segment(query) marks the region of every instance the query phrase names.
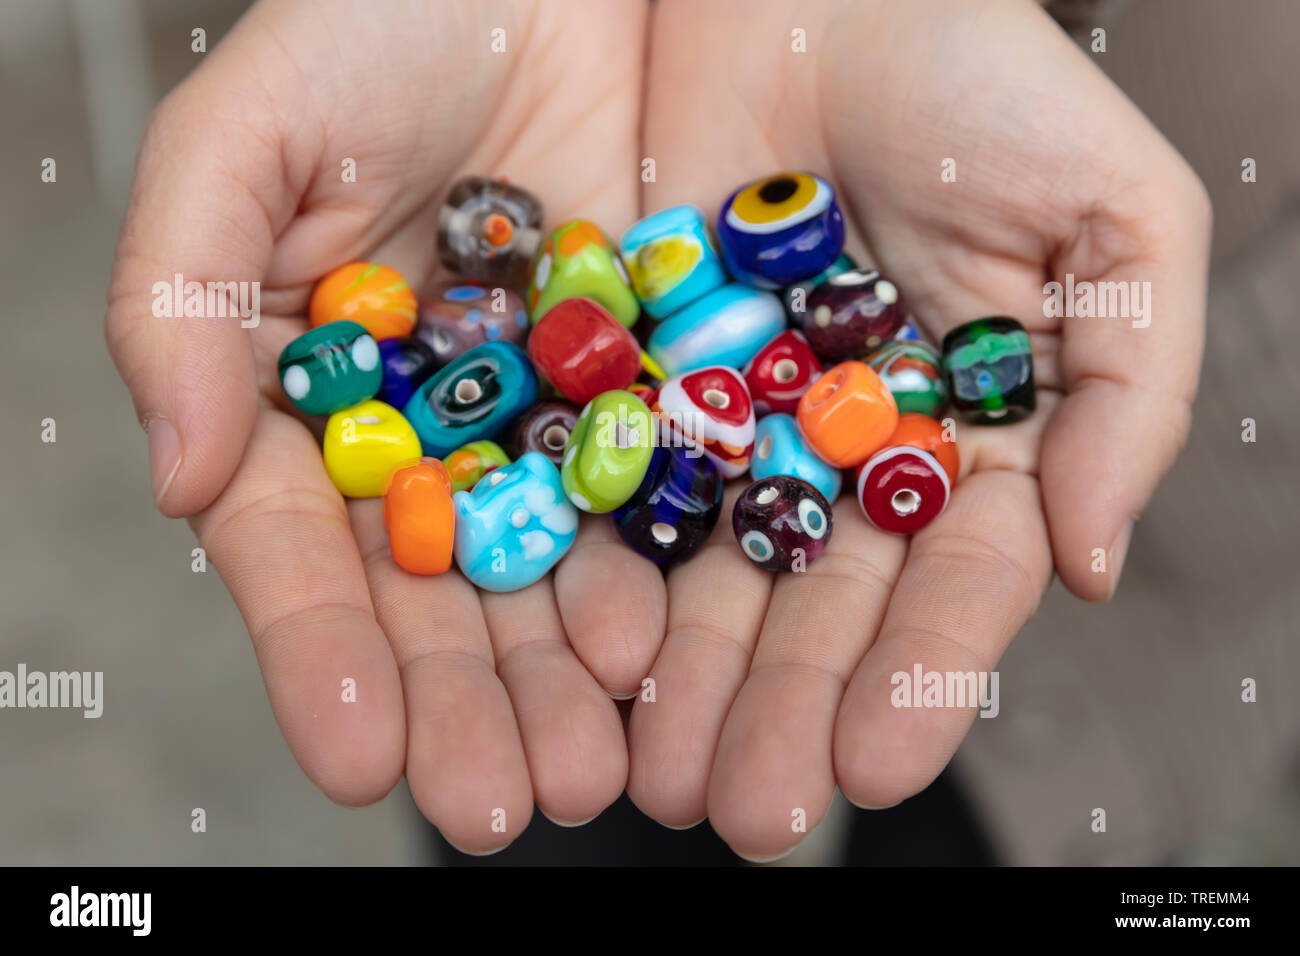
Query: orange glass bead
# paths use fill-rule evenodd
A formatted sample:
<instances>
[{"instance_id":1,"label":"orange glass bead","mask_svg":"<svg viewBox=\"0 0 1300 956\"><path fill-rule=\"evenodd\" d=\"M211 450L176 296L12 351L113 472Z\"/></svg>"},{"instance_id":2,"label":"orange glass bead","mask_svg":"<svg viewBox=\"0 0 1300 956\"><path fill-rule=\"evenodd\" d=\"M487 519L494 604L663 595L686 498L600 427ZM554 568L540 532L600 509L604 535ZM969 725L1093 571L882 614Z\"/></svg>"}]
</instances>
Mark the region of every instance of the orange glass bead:
<instances>
[{"instance_id":1,"label":"orange glass bead","mask_svg":"<svg viewBox=\"0 0 1300 956\"><path fill-rule=\"evenodd\" d=\"M310 300L309 315L311 326L317 326L343 318L361 324L376 341L409 335L416 324L417 304L415 294L401 274L390 267L372 263L354 262L336 269L324 276L317 284Z\"/></svg>"},{"instance_id":2,"label":"orange glass bead","mask_svg":"<svg viewBox=\"0 0 1300 956\"><path fill-rule=\"evenodd\" d=\"M425 457L399 466L390 475L383 496L384 522L389 534L391 552L396 563L408 572L424 575L441 574L449 569L452 559L455 523L450 476L446 467L438 459Z\"/></svg>"},{"instance_id":3,"label":"orange glass bead","mask_svg":"<svg viewBox=\"0 0 1300 956\"><path fill-rule=\"evenodd\" d=\"M944 427L940 422L928 416L916 413L907 413L899 416L896 428L885 443L886 447L906 445L922 449L934 456L944 470L953 486L957 482L959 470L959 457L956 441L944 441Z\"/></svg>"},{"instance_id":4,"label":"orange glass bead","mask_svg":"<svg viewBox=\"0 0 1300 956\"><path fill-rule=\"evenodd\" d=\"M895 400L876 372L863 362L846 361L829 369L808 388L797 405L797 421L804 436L817 454L830 464L843 468L855 467L863 462L886 443L897 425L899 416Z\"/></svg>"}]
</instances>

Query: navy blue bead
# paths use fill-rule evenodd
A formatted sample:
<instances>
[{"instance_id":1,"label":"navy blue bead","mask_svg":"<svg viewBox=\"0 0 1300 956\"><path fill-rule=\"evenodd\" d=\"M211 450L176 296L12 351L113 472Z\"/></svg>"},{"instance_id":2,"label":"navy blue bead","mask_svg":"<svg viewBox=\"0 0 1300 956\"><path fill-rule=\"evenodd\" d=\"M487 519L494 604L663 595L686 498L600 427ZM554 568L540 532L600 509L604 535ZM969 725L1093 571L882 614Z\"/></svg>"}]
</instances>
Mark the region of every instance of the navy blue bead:
<instances>
[{"instance_id":1,"label":"navy blue bead","mask_svg":"<svg viewBox=\"0 0 1300 956\"><path fill-rule=\"evenodd\" d=\"M437 370L438 360L432 349L422 340L412 337L399 337L381 340L378 344L382 369L382 384L375 398L398 409L403 409L416 390Z\"/></svg>"},{"instance_id":2,"label":"navy blue bead","mask_svg":"<svg viewBox=\"0 0 1300 956\"><path fill-rule=\"evenodd\" d=\"M666 566L688 559L704 544L716 524L721 512L723 493L723 479L714 463L693 449L658 447L654 451L646 474L637 490L625 504L612 512L616 528L624 541L641 555L661 566Z\"/></svg>"}]
</instances>

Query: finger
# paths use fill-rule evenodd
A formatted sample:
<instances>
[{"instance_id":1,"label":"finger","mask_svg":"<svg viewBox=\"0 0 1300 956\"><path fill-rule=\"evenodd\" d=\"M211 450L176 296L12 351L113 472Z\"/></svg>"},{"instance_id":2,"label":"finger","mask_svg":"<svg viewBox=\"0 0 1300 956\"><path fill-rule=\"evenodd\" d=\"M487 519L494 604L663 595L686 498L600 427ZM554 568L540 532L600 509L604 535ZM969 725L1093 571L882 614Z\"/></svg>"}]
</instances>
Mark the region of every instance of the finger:
<instances>
[{"instance_id":1,"label":"finger","mask_svg":"<svg viewBox=\"0 0 1300 956\"><path fill-rule=\"evenodd\" d=\"M645 814L670 827L692 826L706 816L708 781L719 737L734 697L745 680L771 591L771 576L755 567L738 547L730 522L731 510L745 483L733 482L726 491L720 520L706 544L690 560L672 569L667 579L668 603L667 635L649 676L651 682L634 703L628 728L629 766L628 795Z\"/></svg>"},{"instance_id":2,"label":"finger","mask_svg":"<svg viewBox=\"0 0 1300 956\"><path fill-rule=\"evenodd\" d=\"M861 807L888 807L923 789L947 764L974 719L974 707L895 707L893 676L900 673L911 677L919 665L923 673L958 674L992 672L1004 650L1035 609L1051 575L1051 556L1034 478L1007 472L983 472L958 483L948 509L913 538L879 634L856 669L841 702L834 729L833 751L836 780L847 798Z\"/></svg>"},{"instance_id":3,"label":"finger","mask_svg":"<svg viewBox=\"0 0 1300 956\"><path fill-rule=\"evenodd\" d=\"M259 318L252 292L265 276L275 235L291 218L297 200L287 187L276 123L260 104L265 97L251 97L236 119L220 105L240 96L237 90L215 94L198 74L157 109L141 146L133 191L119 242L109 292L105 331L110 352L132 395L136 412L148 435L151 478L156 504L168 516L191 516L212 502L234 473L253 425L257 407L256 379L249 335ZM239 283L244 283L242 295L226 296ZM249 128L264 128L266 135L249 136Z\"/></svg>"},{"instance_id":4,"label":"finger","mask_svg":"<svg viewBox=\"0 0 1300 956\"><path fill-rule=\"evenodd\" d=\"M192 520L199 539L233 596L250 632L273 710L292 752L309 778L332 799L349 806L370 803L384 796L401 776L405 750L405 730L400 679L393 655L374 616L363 569L342 499L330 483L311 435L285 415L268 410L259 416L241 466L216 502Z\"/></svg>"},{"instance_id":5,"label":"finger","mask_svg":"<svg viewBox=\"0 0 1300 956\"><path fill-rule=\"evenodd\" d=\"M571 550L556 570L554 588L562 620L574 651L606 692L619 700L634 696L649 671L664 638L667 599L664 578L657 566L625 546L607 517L584 518Z\"/></svg>"},{"instance_id":6,"label":"finger","mask_svg":"<svg viewBox=\"0 0 1300 956\"><path fill-rule=\"evenodd\" d=\"M1146 213L1135 224L1123 213L1141 252L1104 272L1097 272L1098 252L1083 243L1067 252L1058 265L1058 273L1086 277L1100 289L1121 288L1131 293L1127 318L1064 318L1061 369L1067 393L1044 436L1041 478L1056 565L1063 582L1079 597L1094 601L1110 597L1117 586L1133 527L1162 477L1183 448L1189 430L1203 347L1210 226L1209 205L1202 186L1175 155L1160 168L1168 178L1151 186ZM1145 314L1137 315L1139 297Z\"/></svg>"},{"instance_id":7,"label":"finger","mask_svg":"<svg viewBox=\"0 0 1300 956\"><path fill-rule=\"evenodd\" d=\"M526 759L508 693L496 674L494 658L477 590L456 571L428 578L406 572L393 561L379 499L351 501L349 512L366 573L378 622L388 636L401 676L408 730L406 774L414 801L449 842L466 853L480 854L500 850L521 834L531 818L533 800Z\"/></svg>"},{"instance_id":8,"label":"finger","mask_svg":"<svg viewBox=\"0 0 1300 956\"><path fill-rule=\"evenodd\" d=\"M785 854L822 821L836 789L831 743L839 703L853 671L880 626L907 549L907 538L875 530L858 510L851 495L840 498L827 548L804 572L778 576L748 676L732 706L719 742L709 786L708 809L712 827L738 854L752 860L768 860Z\"/></svg>"},{"instance_id":9,"label":"finger","mask_svg":"<svg viewBox=\"0 0 1300 956\"><path fill-rule=\"evenodd\" d=\"M627 778L627 752L621 721L616 706L581 663L567 642L549 577L519 591L498 594L483 592L481 598L499 675L510 696L523 743L538 808L552 821L570 827L589 821L619 797Z\"/></svg>"}]
</instances>

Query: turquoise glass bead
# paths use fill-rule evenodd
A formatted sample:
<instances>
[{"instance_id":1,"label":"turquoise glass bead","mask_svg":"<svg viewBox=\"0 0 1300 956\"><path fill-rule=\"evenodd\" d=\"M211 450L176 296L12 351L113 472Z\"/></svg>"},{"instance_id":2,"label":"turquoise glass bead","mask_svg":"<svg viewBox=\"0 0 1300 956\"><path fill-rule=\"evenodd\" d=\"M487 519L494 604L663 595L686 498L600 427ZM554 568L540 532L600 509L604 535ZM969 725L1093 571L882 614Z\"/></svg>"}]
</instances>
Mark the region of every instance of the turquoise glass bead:
<instances>
[{"instance_id":1,"label":"turquoise glass bead","mask_svg":"<svg viewBox=\"0 0 1300 956\"><path fill-rule=\"evenodd\" d=\"M489 472L472 490L454 494L455 522L454 557L465 578L483 590L506 592L524 588L540 579L563 557L574 541L578 523L578 511L565 497L559 472L550 461L538 452L527 452L515 462Z\"/></svg>"},{"instance_id":2,"label":"turquoise glass bead","mask_svg":"<svg viewBox=\"0 0 1300 956\"><path fill-rule=\"evenodd\" d=\"M404 416L416 428L425 456L442 458L468 442L494 438L538 399L538 386L536 373L523 350L510 342L489 342L470 349L437 372L419 388L404 409Z\"/></svg>"},{"instance_id":3,"label":"turquoise glass bead","mask_svg":"<svg viewBox=\"0 0 1300 956\"><path fill-rule=\"evenodd\" d=\"M832 504L838 496L842 485L842 472L817 456L800 432L795 418L787 414L771 414L758 421L755 442L755 450L751 465L751 476L756 480L775 475L785 475L801 479L814 487Z\"/></svg>"},{"instance_id":4,"label":"turquoise glass bead","mask_svg":"<svg viewBox=\"0 0 1300 956\"><path fill-rule=\"evenodd\" d=\"M350 319L323 324L294 339L282 350L278 363L278 374L285 394L299 410L312 415L328 415L374 397L382 384L383 375L377 343L364 327Z\"/></svg>"},{"instance_id":5,"label":"turquoise glass bead","mask_svg":"<svg viewBox=\"0 0 1300 956\"><path fill-rule=\"evenodd\" d=\"M681 205L660 211L642 219L624 233L620 242L621 254L633 288L647 313L658 320L664 318L727 282L727 277L700 209L690 205Z\"/></svg>"},{"instance_id":6,"label":"turquoise glass bead","mask_svg":"<svg viewBox=\"0 0 1300 956\"><path fill-rule=\"evenodd\" d=\"M729 283L712 291L662 322L651 334L646 348L650 356L669 377L715 364L741 369L770 339L786 328L786 316L780 299L772 293L737 283Z\"/></svg>"}]
</instances>

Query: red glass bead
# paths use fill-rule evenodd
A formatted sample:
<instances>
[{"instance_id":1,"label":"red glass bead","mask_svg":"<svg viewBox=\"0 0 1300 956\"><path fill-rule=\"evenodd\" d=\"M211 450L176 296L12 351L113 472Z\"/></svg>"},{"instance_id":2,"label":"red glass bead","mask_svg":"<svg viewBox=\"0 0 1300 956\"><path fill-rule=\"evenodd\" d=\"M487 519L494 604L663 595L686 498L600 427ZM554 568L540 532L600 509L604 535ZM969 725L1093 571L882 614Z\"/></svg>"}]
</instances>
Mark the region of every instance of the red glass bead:
<instances>
[{"instance_id":1,"label":"red glass bead","mask_svg":"<svg viewBox=\"0 0 1300 956\"><path fill-rule=\"evenodd\" d=\"M772 338L745 367L743 374L757 413L761 415L771 413L793 414L803 393L824 370L804 335L797 330L786 330Z\"/></svg>"},{"instance_id":2,"label":"red glass bead","mask_svg":"<svg viewBox=\"0 0 1300 956\"><path fill-rule=\"evenodd\" d=\"M578 297L562 300L544 314L533 329L527 344L529 357L545 377L569 400L581 406L605 391L626 389L638 376L641 366L640 348L634 336L602 306L592 300Z\"/></svg>"},{"instance_id":3,"label":"red glass bead","mask_svg":"<svg viewBox=\"0 0 1300 956\"><path fill-rule=\"evenodd\" d=\"M675 447L700 448L718 467L724 478L738 477L748 469L754 448L756 424L752 403L744 380L736 370L723 366L714 366L672 377L660 388L650 408L660 422L661 444Z\"/></svg>"},{"instance_id":4,"label":"red glass bead","mask_svg":"<svg viewBox=\"0 0 1300 956\"><path fill-rule=\"evenodd\" d=\"M922 449L907 445L896 445L881 450L864 464L858 474L857 495L864 514L877 527L884 531L902 534L911 534L920 531L945 509L952 488L944 468L933 455Z\"/></svg>"}]
</instances>

